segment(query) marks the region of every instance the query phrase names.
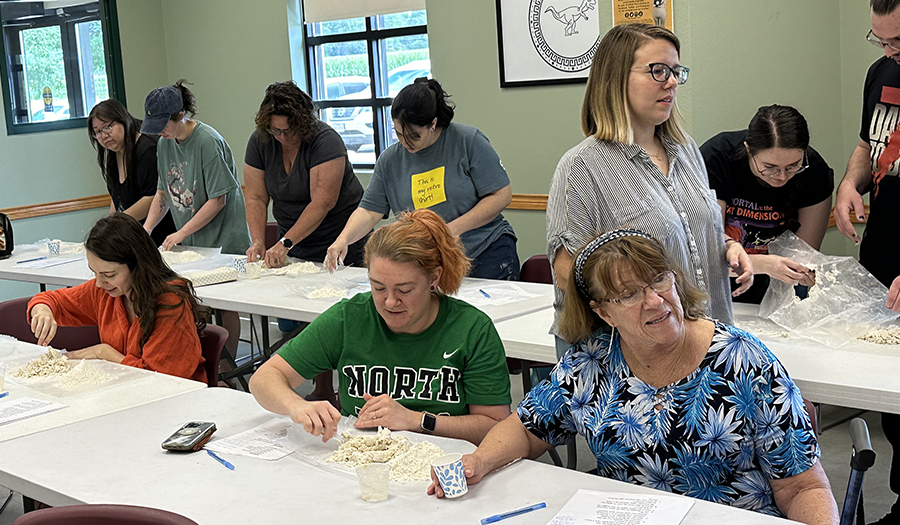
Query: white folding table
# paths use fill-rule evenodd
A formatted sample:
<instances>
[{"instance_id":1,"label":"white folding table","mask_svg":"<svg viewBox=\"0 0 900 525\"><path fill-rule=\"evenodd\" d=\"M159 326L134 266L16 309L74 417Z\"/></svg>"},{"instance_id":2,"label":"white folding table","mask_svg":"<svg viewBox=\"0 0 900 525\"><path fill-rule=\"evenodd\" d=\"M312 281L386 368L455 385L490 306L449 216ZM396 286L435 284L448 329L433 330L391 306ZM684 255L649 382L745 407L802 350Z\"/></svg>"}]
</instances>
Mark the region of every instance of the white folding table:
<instances>
[{"instance_id":1,"label":"white folding table","mask_svg":"<svg viewBox=\"0 0 900 525\"><path fill-rule=\"evenodd\" d=\"M805 398L817 403L900 414L900 348L895 345L880 345L858 341L836 348L799 336L782 337L771 333L754 333L777 356L800 389ZM509 357L541 362L556 363L554 336L547 333L553 320L553 309L546 309L498 323L496 327ZM757 316L758 306L734 303L736 326L757 325L763 321Z\"/></svg>"},{"instance_id":2,"label":"white folding table","mask_svg":"<svg viewBox=\"0 0 900 525\"><path fill-rule=\"evenodd\" d=\"M13 403L24 397L28 397L62 403L67 407L56 411L0 425L0 442L29 435L163 399L193 391L208 388L205 383L122 365L109 363L140 377L126 382L118 382L114 380L108 384L100 385L94 390L63 398L52 396L35 389L17 384L15 378L6 378L5 389L10 394L0 400L0 409L4 404ZM0 358L0 363L8 362L8 358L37 357L47 349L29 343L17 342L16 353L10 353L7 349L8 343L4 340L3 345L4 351Z\"/></svg>"},{"instance_id":3,"label":"white folding table","mask_svg":"<svg viewBox=\"0 0 900 525\"><path fill-rule=\"evenodd\" d=\"M415 488L392 494L385 502L371 503L361 500L355 478L323 468L294 454L273 462L233 455L223 456L236 467L230 471L203 452L184 454L165 452L159 447L162 440L188 420L214 421L219 429L216 436L229 436L259 425L275 417L258 406L250 394L213 387L55 429L29 437L0 443L0 484L53 506L87 503L107 503L141 505L169 510L186 516L202 524L243 523L290 524L303 523L477 523L481 518L544 501L548 508L516 517L516 525L545 524L578 489L660 495L654 490L526 460L491 474L458 500L438 499L425 495L425 481ZM787 521L696 499L683 524L717 525L721 523L767 524Z\"/></svg>"}]
</instances>

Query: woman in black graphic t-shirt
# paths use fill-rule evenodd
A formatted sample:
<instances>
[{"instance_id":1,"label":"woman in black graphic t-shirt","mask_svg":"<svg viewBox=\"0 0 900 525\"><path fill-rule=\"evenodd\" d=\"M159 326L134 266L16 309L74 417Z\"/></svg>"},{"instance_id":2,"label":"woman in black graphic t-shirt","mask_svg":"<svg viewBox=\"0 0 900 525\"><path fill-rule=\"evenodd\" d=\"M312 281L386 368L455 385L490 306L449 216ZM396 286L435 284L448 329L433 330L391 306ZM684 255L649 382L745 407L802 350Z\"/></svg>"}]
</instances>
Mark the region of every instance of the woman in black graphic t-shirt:
<instances>
[{"instance_id":1,"label":"woman in black graphic t-shirt","mask_svg":"<svg viewBox=\"0 0 900 525\"><path fill-rule=\"evenodd\" d=\"M746 130L720 133L703 144L700 149L706 163L710 186L715 192L723 213L725 234L741 243L753 262L754 274L758 275L752 288L735 300L759 303L767 289L770 277L792 284L811 286L815 281L814 273L802 265L787 258L768 254L768 244L786 230L791 230L815 249L819 249L828 224L833 186L833 171L816 151L809 146L809 132L805 118L793 107L773 105L759 109Z\"/></svg>"}]
</instances>

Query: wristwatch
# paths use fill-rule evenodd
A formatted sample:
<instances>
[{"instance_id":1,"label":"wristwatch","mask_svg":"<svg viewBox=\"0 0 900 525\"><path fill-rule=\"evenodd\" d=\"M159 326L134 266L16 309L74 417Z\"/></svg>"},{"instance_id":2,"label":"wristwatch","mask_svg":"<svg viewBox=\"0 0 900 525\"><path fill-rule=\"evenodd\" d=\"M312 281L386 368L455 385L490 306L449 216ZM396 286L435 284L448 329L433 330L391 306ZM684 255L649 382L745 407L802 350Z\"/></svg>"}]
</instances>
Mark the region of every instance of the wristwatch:
<instances>
[{"instance_id":1,"label":"wristwatch","mask_svg":"<svg viewBox=\"0 0 900 525\"><path fill-rule=\"evenodd\" d=\"M422 420L420 426L422 430L426 433L430 434L435 431L436 421L436 417L434 414L427 412L423 412Z\"/></svg>"},{"instance_id":2,"label":"wristwatch","mask_svg":"<svg viewBox=\"0 0 900 525\"><path fill-rule=\"evenodd\" d=\"M289 250L293 247L293 243L289 238L285 237L283 237L279 242L286 248Z\"/></svg>"}]
</instances>

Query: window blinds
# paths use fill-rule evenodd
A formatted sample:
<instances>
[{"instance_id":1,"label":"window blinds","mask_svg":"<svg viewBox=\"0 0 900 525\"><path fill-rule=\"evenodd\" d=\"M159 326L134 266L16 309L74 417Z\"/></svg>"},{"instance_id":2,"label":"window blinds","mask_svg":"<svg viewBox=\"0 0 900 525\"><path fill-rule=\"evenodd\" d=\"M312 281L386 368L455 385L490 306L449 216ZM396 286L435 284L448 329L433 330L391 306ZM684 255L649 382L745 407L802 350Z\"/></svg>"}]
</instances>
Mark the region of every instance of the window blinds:
<instances>
[{"instance_id":1,"label":"window blinds","mask_svg":"<svg viewBox=\"0 0 900 525\"><path fill-rule=\"evenodd\" d=\"M305 23L311 23L379 15L425 9L425 0L303 0L304 18Z\"/></svg>"}]
</instances>

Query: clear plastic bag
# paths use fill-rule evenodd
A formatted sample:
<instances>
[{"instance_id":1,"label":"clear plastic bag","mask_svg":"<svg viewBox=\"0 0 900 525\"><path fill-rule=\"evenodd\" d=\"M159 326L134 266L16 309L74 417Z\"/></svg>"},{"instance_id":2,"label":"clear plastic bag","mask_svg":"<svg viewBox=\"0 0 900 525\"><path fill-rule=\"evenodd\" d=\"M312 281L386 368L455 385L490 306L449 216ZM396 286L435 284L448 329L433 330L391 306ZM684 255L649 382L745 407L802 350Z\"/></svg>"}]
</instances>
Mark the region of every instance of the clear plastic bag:
<instances>
[{"instance_id":1,"label":"clear plastic bag","mask_svg":"<svg viewBox=\"0 0 900 525\"><path fill-rule=\"evenodd\" d=\"M351 297L359 293L363 293L370 290L368 283L363 284L338 277L333 277L322 282L312 285L289 284L285 286L292 294L307 299L334 302L343 298Z\"/></svg>"},{"instance_id":2,"label":"clear plastic bag","mask_svg":"<svg viewBox=\"0 0 900 525\"><path fill-rule=\"evenodd\" d=\"M816 270L816 284L810 288L808 298L801 300L795 296L794 287L773 278L760 306L760 315L792 331L832 347L838 347L876 328L891 324L899 315L884 307L888 289L852 257L828 256L817 251L788 230L768 245L769 253L785 257Z\"/></svg>"}]
</instances>

